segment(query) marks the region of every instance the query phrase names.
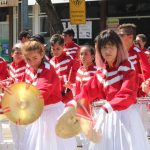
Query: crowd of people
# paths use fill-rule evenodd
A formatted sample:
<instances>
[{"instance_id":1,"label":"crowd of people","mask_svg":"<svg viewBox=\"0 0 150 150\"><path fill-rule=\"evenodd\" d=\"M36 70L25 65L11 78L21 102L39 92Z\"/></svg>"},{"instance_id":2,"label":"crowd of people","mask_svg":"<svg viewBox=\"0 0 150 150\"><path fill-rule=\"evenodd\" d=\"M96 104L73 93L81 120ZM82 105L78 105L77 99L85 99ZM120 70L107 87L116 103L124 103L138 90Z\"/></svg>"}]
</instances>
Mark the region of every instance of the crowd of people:
<instances>
[{"instance_id":1,"label":"crowd of people","mask_svg":"<svg viewBox=\"0 0 150 150\"><path fill-rule=\"evenodd\" d=\"M137 99L141 97L147 97L150 92L150 53L145 47L147 40L145 34L140 34L136 35L136 25L128 23L120 25L116 31L110 30L108 29L100 32L95 39L95 47L89 44L87 44L80 46L74 42L74 33L73 29L68 28L63 31L62 34L54 34L49 41L51 49L49 55L46 55L45 50L45 44L44 37L38 34L32 36L28 31L22 31L19 36L20 43L14 44L11 53L13 59L8 68L6 62L0 57L0 75L1 99L3 98L3 94L12 83L25 82L34 85L40 90L44 101L44 109L40 117L33 123L20 128L17 124L11 123L11 129L16 150L76 150L77 145L75 137L64 139L57 136L55 132L55 127L58 119L62 114L69 113L70 108L77 108L77 103L80 99L84 99L90 106L95 101L106 100L105 104L100 107L98 111L93 117L93 121L91 124L91 128L97 133L102 133L102 139L98 144L88 140L85 136L81 136L83 139L83 149L88 150L149 150L150 146L147 137L149 133L148 122L148 116L146 121L141 119L146 115L149 104L139 104Z\"/></svg>"}]
</instances>

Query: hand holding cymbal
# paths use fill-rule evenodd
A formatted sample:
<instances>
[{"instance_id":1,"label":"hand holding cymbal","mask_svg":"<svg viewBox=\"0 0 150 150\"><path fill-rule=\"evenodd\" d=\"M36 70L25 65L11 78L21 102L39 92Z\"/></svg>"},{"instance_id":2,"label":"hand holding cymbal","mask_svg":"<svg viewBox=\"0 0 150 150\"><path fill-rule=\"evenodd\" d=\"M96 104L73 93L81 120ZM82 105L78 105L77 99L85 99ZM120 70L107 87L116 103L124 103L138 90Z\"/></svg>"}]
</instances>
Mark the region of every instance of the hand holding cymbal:
<instances>
[{"instance_id":1,"label":"hand holding cymbal","mask_svg":"<svg viewBox=\"0 0 150 150\"><path fill-rule=\"evenodd\" d=\"M4 95L2 99L2 108L4 112L8 119L17 124L22 125L26 125L31 123L35 121L41 114L43 110L44 103L43 98L39 95L41 95L39 90L34 86L33 85L22 82L18 83L16 83L11 85L9 89L9 92L7 91L4 92Z\"/></svg>"},{"instance_id":2,"label":"hand holding cymbal","mask_svg":"<svg viewBox=\"0 0 150 150\"><path fill-rule=\"evenodd\" d=\"M76 108L74 107L69 107L65 108L65 109L63 113L58 119L55 130L57 135L62 138L70 138L80 133L81 131L80 125L78 120L76 116Z\"/></svg>"},{"instance_id":3,"label":"hand holding cymbal","mask_svg":"<svg viewBox=\"0 0 150 150\"><path fill-rule=\"evenodd\" d=\"M102 134L101 136L101 134L98 130L98 132L94 129L95 123L94 118L93 120L90 104L84 99L82 99L78 101L77 106L77 114L75 114L79 117L78 118L81 128L82 131L89 140L95 143L96 143L100 142Z\"/></svg>"}]
</instances>

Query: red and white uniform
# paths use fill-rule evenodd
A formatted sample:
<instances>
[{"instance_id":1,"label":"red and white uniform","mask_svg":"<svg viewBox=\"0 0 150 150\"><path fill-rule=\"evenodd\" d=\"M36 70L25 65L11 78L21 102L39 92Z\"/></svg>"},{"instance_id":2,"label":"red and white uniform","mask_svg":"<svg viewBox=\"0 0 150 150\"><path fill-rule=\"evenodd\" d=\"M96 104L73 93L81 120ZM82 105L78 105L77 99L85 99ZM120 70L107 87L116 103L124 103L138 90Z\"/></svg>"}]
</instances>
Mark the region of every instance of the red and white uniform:
<instances>
[{"instance_id":1,"label":"red and white uniform","mask_svg":"<svg viewBox=\"0 0 150 150\"><path fill-rule=\"evenodd\" d=\"M75 81L76 73L79 67L79 65L78 61L72 59L72 57L68 55L67 56L65 52L61 55L62 56L56 57L54 56L51 60L50 62L54 67L60 79L61 83L61 90L63 97L63 102L68 102L68 101L73 99L73 95L71 90L67 91L67 93L64 93L66 89L64 86L65 82L69 80L69 82L74 83L75 83Z\"/></svg>"},{"instance_id":2,"label":"red and white uniform","mask_svg":"<svg viewBox=\"0 0 150 150\"><path fill-rule=\"evenodd\" d=\"M41 92L44 98L44 101L45 105L54 104L60 102L62 98L60 92L60 82L58 76L55 71L53 67L53 66L48 63L45 62L38 70L39 71L35 71L27 65L27 68L25 72L24 78L23 80L28 83L30 83L37 86L37 87Z\"/></svg>"},{"instance_id":3,"label":"red and white uniform","mask_svg":"<svg viewBox=\"0 0 150 150\"><path fill-rule=\"evenodd\" d=\"M129 50L128 52L129 54L129 60L134 64L136 71L138 75L139 85L138 95L136 96L141 97L147 95L143 92L142 91L141 87L141 83L146 79L150 78L150 63L149 65L148 60L146 56L142 51L143 50L141 50L133 45Z\"/></svg>"},{"instance_id":4,"label":"red and white uniform","mask_svg":"<svg viewBox=\"0 0 150 150\"><path fill-rule=\"evenodd\" d=\"M106 65L106 69L98 69L98 70L94 76L88 83L84 85L83 89L79 95L77 95L76 100L80 99L82 97L89 101L90 104L94 99L98 98L101 99L106 99L110 104L111 108L106 108L104 109L108 109L107 112L110 109L117 110L123 110L127 108L131 105L136 103L136 97L137 83L135 82L136 80L136 73L134 69L134 66L128 61L123 62L118 68L116 67L108 68Z\"/></svg>"},{"instance_id":5,"label":"red and white uniform","mask_svg":"<svg viewBox=\"0 0 150 150\"><path fill-rule=\"evenodd\" d=\"M2 82L3 86L7 86L14 83L21 81L24 75L26 67L26 64L24 60L20 61L20 62L16 64L15 62L12 62L9 67L9 78L8 78Z\"/></svg>"},{"instance_id":6,"label":"red and white uniform","mask_svg":"<svg viewBox=\"0 0 150 150\"><path fill-rule=\"evenodd\" d=\"M73 58L78 60L79 58L80 46L78 45L73 41L72 42L65 44L64 48L64 52L65 51L67 55L71 55Z\"/></svg>"},{"instance_id":7,"label":"red and white uniform","mask_svg":"<svg viewBox=\"0 0 150 150\"><path fill-rule=\"evenodd\" d=\"M137 80L137 76L136 72L132 63L126 60L117 67L114 66L110 68L107 65L105 68L99 69L96 73L93 78L92 78L84 85L82 90L80 94L75 97L76 101L84 99L91 103L95 98L103 99L107 100L107 103L103 105L99 110L103 109L106 112L108 112L105 117L103 122L100 128L100 131L102 135L102 140L97 144L90 142L88 150L101 150L99 149L106 150L128 150L126 149L135 150L141 150L144 146L144 150L149 150L149 143L147 138L144 132L144 128L140 118L135 104L136 102L137 90L138 86L136 82ZM99 118L104 116L100 114Z\"/></svg>"},{"instance_id":8,"label":"red and white uniform","mask_svg":"<svg viewBox=\"0 0 150 150\"><path fill-rule=\"evenodd\" d=\"M80 93L82 88L84 84L88 81L94 76L96 71L97 71L97 68L93 62L90 66L89 65L87 69L85 69L82 65L78 70L76 76L76 95Z\"/></svg>"},{"instance_id":9,"label":"red and white uniform","mask_svg":"<svg viewBox=\"0 0 150 150\"><path fill-rule=\"evenodd\" d=\"M41 115L36 121L31 124L27 126L24 134L23 139L20 150L66 150L70 149L75 150L76 148L76 142L75 138L70 138L65 140L57 137L56 133L55 132L55 127L58 117L60 116L64 109L64 105L61 101L62 97L61 98L60 85L60 81L53 67L50 63L44 62L39 68L37 71L33 70L34 69L29 66L28 65L25 73L24 80L24 81L28 83L30 83L36 86L41 92L44 98L44 105L45 103L44 109Z\"/></svg>"},{"instance_id":10,"label":"red and white uniform","mask_svg":"<svg viewBox=\"0 0 150 150\"><path fill-rule=\"evenodd\" d=\"M7 63L4 59L0 57L0 80L2 80L6 79L9 75L8 70Z\"/></svg>"}]
</instances>

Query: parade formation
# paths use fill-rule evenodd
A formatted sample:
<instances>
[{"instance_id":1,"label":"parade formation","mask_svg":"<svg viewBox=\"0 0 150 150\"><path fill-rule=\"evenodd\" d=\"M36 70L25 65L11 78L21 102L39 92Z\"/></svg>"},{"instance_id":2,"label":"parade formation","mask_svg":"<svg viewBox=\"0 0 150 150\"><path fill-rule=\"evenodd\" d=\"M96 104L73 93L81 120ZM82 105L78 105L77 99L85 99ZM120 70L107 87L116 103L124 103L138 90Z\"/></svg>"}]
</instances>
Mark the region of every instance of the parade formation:
<instances>
[{"instance_id":1,"label":"parade formation","mask_svg":"<svg viewBox=\"0 0 150 150\"><path fill-rule=\"evenodd\" d=\"M76 44L74 40L74 30L71 28L67 28L60 34L53 34L49 40L50 48L49 56L46 54L44 37L40 34L32 35L27 31L21 31L19 35L19 42L14 44L11 51L12 62L9 64L2 58L0 58L0 83L1 115L5 116L8 121L14 144L14 150L77 150L77 136L81 142L81 146L83 150L150 150L150 145L148 139L150 135L150 127L148 117L148 112L150 108L150 52L145 48L146 36L143 34L136 34L136 24L125 23L120 25L116 31L108 29L102 31L94 38L95 46L88 43L81 45ZM3 137L2 127L0 130L0 137Z\"/></svg>"},{"instance_id":2,"label":"parade formation","mask_svg":"<svg viewBox=\"0 0 150 150\"><path fill-rule=\"evenodd\" d=\"M44 38L40 35L31 35L26 31L22 31L19 36L20 42L15 44L12 48L11 55L13 60L7 67L7 63L1 58L0 70L1 104L1 113L6 116L10 123L10 128L13 141L15 145L15 150L76 150L77 146L76 137L78 136L82 144L82 149L89 150L149 150L150 146L148 140L149 133L148 116L150 97L149 99L150 88L149 51L141 47L134 40L136 36L136 41L140 40L140 35L136 35L136 25L127 23L120 25L117 31L107 29L100 32L95 38L95 47L89 44L79 46L74 41L74 33L73 29L68 28L64 30L62 34L54 34L49 41L51 46L50 59L45 53ZM143 120L145 115L147 121Z\"/></svg>"}]
</instances>

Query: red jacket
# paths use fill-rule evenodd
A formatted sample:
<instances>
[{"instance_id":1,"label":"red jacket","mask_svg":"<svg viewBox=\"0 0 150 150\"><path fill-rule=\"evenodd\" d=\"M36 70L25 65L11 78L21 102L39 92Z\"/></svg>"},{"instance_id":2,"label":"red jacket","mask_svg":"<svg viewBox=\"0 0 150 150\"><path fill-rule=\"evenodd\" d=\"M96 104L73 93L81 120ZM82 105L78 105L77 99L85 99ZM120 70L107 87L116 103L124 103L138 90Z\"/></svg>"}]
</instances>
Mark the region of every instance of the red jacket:
<instances>
[{"instance_id":1,"label":"red jacket","mask_svg":"<svg viewBox=\"0 0 150 150\"><path fill-rule=\"evenodd\" d=\"M0 80L2 80L6 79L9 75L8 70L7 63L4 59L0 57Z\"/></svg>"},{"instance_id":2,"label":"red jacket","mask_svg":"<svg viewBox=\"0 0 150 150\"><path fill-rule=\"evenodd\" d=\"M146 79L150 78L150 63L149 65L148 60L146 56L143 51L133 45L129 50L128 53L129 51L129 59L134 65L136 69L138 76L139 84L138 97L146 96L145 95L144 91L143 93L141 87L141 83Z\"/></svg>"},{"instance_id":3,"label":"red jacket","mask_svg":"<svg viewBox=\"0 0 150 150\"><path fill-rule=\"evenodd\" d=\"M65 51L67 55L70 55L75 59L79 60L80 46L75 43L73 40L72 42L65 44L64 48L64 52Z\"/></svg>"},{"instance_id":4,"label":"red jacket","mask_svg":"<svg viewBox=\"0 0 150 150\"><path fill-rule=\"evenodd\" d=\"M53 66L46 62L45 61L37 71L34 71L31 67L27 65L27 70L26 68L25 74L23 80L24 81L28 83L30 83L36 86L41 92L44 98L44 103L45 105L54 104L61 101L62 98L60 90L60 82L58 76L55 71L53 67Z\"/></svg>"},{"instance_id":5,"label":"red jacket","mask_svg":"<svg viewBox=\"0 0 150 150\"><path fill-rule=\"evenodd\" d=\"M9 78L7 78L7 79L2 81L3 86L7 86L16 82L17 82L21 81L24 75L26 67L26 64L24 60L21 61L17 64L14 62L11 63L9 67Z\"/></svg>"},{"instance_id":6,"label":"red jacket","mask_svg":"<svg viewBox=\"0 0 150 150\"><path fill-rule=\"evenodd\" d=\"M94 99L98 98L99 99L104 99L108 101L109 102L111 109L116 110L120 111L126 109L133 104L136 103L137 89L137 82L136 84L137 79L136 72L132 63L128 61L124 61L119 67L115 67L109 68L106 66L107 67L103 69L99 69L96 73L93 78L92 78L84 85L82 90L80 94L75 97L76 102L82 98L83 98L89 102L90 104ZM105 108L106 110L110 109L110 108Z\"/></svg>"},{"instance_id":7,"label":"red jacket","mask_svg":"<svg viewBox=\"0 0 150 150\"><path fill-rule=\"evenodd\" d=\"M65 103L72 99L73 99L73 95L71 91L69 89L67 93L64 93L66 89L64 86L65 82L69 80L71 83L75 83L75 81L76 73L79 67L79 65L78 61L72 59L72 57L68 55L67 56L65 52L61 55L62 56L56 57L55 56L51 59L50 63L51 61L51 63L54 67L56 71L56 72L58 75L61 82L61 90L63 97L63 102L65 102Z\"/></svg>"},{"instance_id":8,"label":"red jacket","mask_svg":"<svg viewBox=\"0 0 150 150\"><path fill-rule=\"evenodd\" d=\"M79 94L80 93L83 86L83 85L93 77L97 69L97 68L93 62L86 70L82 65L79 69L78 69L76 77L76 94Z\"/></svg>"}]
</instances>

